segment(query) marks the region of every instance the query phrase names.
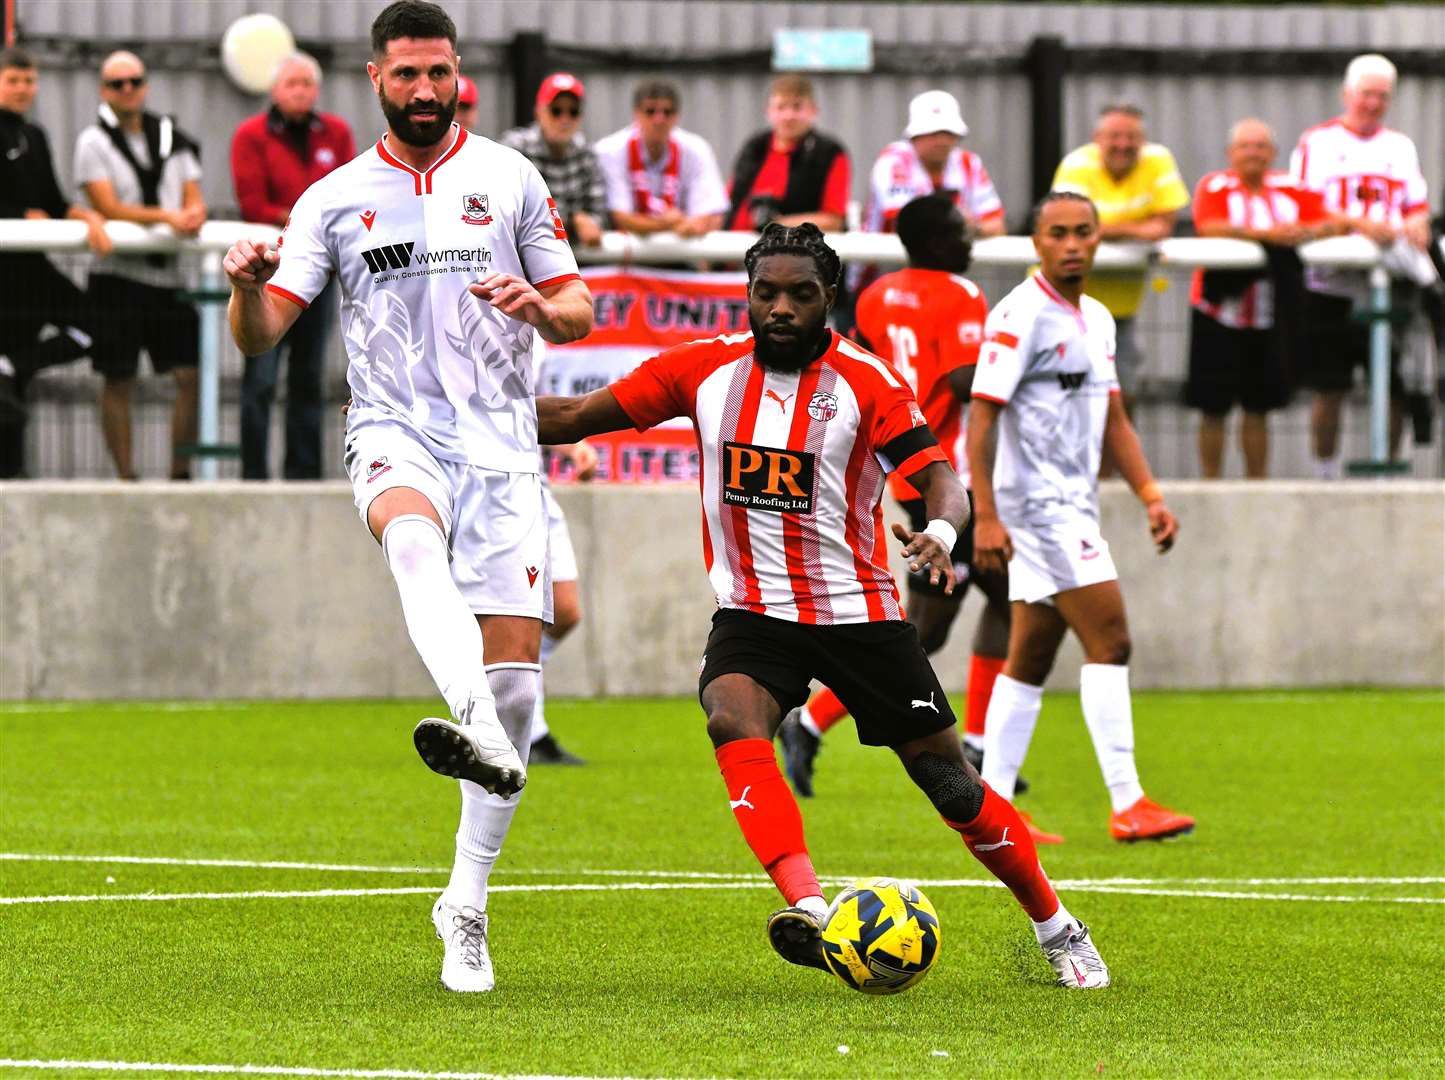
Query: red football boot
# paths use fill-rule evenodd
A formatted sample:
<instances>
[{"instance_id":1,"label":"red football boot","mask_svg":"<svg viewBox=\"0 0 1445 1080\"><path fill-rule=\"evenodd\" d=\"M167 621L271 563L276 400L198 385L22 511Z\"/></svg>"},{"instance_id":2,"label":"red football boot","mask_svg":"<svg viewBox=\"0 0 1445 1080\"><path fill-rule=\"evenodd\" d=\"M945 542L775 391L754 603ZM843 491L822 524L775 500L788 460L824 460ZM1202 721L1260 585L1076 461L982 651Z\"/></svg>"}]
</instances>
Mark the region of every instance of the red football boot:
<instances>
[{"instance_id":1,"label":"red football boot","mask_svg":"<svg viewBox=\"0 0 1445 1080\"><path fill-rule=\"evenodd\" d=\"M1194 828L1196 819L1175 812L1159 805L1146 797L1142 797L1126 809L1112 814L1110 820L1110 835L1117 840L1127 842L1142 840L1158 840L1190 833Z\"/></svg>"}]
</instances>

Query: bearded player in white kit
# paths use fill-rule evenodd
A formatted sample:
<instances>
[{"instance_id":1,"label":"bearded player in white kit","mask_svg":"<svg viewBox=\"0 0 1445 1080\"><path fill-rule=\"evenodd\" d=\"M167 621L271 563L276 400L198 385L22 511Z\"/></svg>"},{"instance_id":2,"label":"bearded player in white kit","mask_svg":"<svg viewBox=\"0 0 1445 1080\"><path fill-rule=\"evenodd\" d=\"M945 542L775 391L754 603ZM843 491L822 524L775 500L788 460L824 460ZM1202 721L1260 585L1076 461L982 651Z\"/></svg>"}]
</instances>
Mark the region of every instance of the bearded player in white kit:
<instances>
[{"instance_id":1,"label":"bearded player in white kit","mask_svg":"<svg viewBox=\"0 0 1445 1080\"><path fill-rule=\"evenodd\" d=\"M1042 268L1001 300L989 315L973 384L967 442L976 506L975 565L1008 573L1011 625L1008 655L987 709L982 779L1003 797L1011 798L1041 707L1043 685L1066 631L1073 629L1086 655L1080 676L1080 702L1112 804L1109 833L1117 840L1163 839L1192 831L1195 820L1158 805L1144 795L1137 771L1127 664L1131 646L1117 572L1099 528L1097 481L1104 447L1145 508L1151 535L1161 553L1171 548L1178 531L1123 406L1115 364L1115 324L1106 307L1083 292L1100 239L1098 211L1087 196L1054 190L1035 207L1032 234Z\"/></svg>"},{"instance_id":2,"label":"bearded player in white kit","mask_svg":"<svg viewBox=\"0 0 1445 1080\"><path fill-rule=\"evenodd\" d=\"M450 708L451 720L425 718L413 733L418 752L433 770L461 780L462 808L451 880L432 910L433 924L446 945L441 982L452 991L488 991L495 983L487 945L486 886L525 783L529 730L540 679L539 648L543 625L551 619L546 515L539 472L534 386L537 337L560 345L590 332L593 308L545 183L526 157L452 124L459 89L455 25L442 8L419 0L397 0L372 24L369 74L390 130L369 149L309 188L297 203L277 248L242 240L228 252L224 265L232 285L229 324L242 353L253 356L271 348L334 275L340 279L350 392L345 458L360 515L378 542L395 581L410 637Z\"/></svg>"}]
</instances>

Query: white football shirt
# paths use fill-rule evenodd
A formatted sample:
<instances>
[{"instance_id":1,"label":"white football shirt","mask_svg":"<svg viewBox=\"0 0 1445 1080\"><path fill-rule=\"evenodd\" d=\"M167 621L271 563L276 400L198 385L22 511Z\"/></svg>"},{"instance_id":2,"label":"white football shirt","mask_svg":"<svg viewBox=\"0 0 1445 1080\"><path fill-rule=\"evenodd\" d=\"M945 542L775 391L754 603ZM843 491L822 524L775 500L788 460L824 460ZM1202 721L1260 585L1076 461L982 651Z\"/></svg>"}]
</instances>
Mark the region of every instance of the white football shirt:
<instances>
[{"instance_id":1,"label":"white football shirt","mask_svg":"<svg viewBox=\"0 0 1445 1080\"><path fill-rule=\"evenodd\" d=\"M505 316L466 291L469 284L494 271L519 275L540 289L579 276L561 219L539 172L524 155L455 126L450 147L424 174L391 155L384 139L309 187L294 207L281 241L279 267L268 287L304 308L319 294L333 274L340 279L342 329L349 360L347 377L353 399L350 420L391 419L410 427L437 457L499 471L538 472L534 353L539 340L532 326Z\"/></svg>"},{"instance_id":2,"label":"white football shirt","mask_svg":"<svg viewBox=\"0 0 1445 1080\"><path fill-rule=\"evenodd\" d=\"M1398 229L1406 217L1428 207L1427 186L1413 141L1402 132L1382 127L1369 136L1358 134L1338 118L1305 130L1291 158L1291 172L1301 187L1321 194L1326 210L1352 217L1388 223ZM1365 276L1362 272L1310 266L1306 279L1308 287L1317 291L1358 297L1364 294Z\"/></svg>"},{"instance_id":3,"label":"white football shirt","mask_svg":"<svg viewBox=\"0 0 1445 1080\"><path fill-rule=\"evenodd\" d=\"M1038 273L1012 290L988 315L971 395L1005 406L998 421L998 444L993 481L997 509L1004 526L1053 524L1083 516L1098 522L1097 482L1110 395L1119 392L1115 363L1115 320L1102 304L1085 294L1076 309Z\"/></svg>"}]
</instances>

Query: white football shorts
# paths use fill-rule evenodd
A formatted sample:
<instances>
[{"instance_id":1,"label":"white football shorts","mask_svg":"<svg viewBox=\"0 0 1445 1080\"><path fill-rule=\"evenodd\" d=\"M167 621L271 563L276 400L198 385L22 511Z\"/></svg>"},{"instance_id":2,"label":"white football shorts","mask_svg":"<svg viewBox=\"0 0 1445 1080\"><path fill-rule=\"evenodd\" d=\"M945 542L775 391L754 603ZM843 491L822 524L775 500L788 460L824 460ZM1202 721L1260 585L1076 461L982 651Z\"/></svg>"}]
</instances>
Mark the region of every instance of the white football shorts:
<instances>
[{"instance_id":1,"label":"white football shorts","mask_svg":"<svg viewBox=\"0 0 1445 1080\"><path fill-rule=\"evenodd\" d=\"M452 579L474 613L531 617L552 622L551 576L549 572L547 513L541 477L534 473L502 472L436 458L414 433L400 423L387 420L364 420L348 425L344 463L353 486L355 503L364 524L372 501L383 492L398 487L414 488L427 497L441 518L450 547Z\"/></svg>"},{"instance_id":2,"label":"white football shorts","mask_svg":"<svg viewBox=\"0 0 1445 1080\"><path fill-rule=\"evenodd\" d=\"M1058 523L1031 525L1007 526L1014 554L1008 564L1009 600L1030 603L1044 602L1058 593L1117 579L1118 575L1107 543L1093 520L1080 516Z\"/></svg>"},{"instance_id":3,"label":"white football shorts","mask_svg":"<svg viewBox=\"0 0 1445 1080\"><path fill-rule=\"evenodd\" d=\"M579 576L575 554L566 517L548 485L543 484L543 496L546 507L551 581L556 582L576 582Z\"/></svg>"}]
</instances>

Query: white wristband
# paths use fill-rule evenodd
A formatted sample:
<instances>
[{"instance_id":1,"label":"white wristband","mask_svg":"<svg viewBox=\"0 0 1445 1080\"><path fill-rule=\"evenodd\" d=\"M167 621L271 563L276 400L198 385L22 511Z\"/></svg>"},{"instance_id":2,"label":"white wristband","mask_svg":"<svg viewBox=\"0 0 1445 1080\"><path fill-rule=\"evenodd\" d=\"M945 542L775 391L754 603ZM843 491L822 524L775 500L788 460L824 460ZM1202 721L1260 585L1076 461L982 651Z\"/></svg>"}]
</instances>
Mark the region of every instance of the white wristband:
<instances>
[{"instance_id":1,"label":"white wristband","mask_svg":"<svg viewBox=\"0 0 1445 1080\"><path fill-rule=\"evenodd\" d=\"M944 519L931 519L923 531L932 535L941 542L946 551L951 552L956 545L958 537L957 529Z\"/></svg>"}]
</instances>

